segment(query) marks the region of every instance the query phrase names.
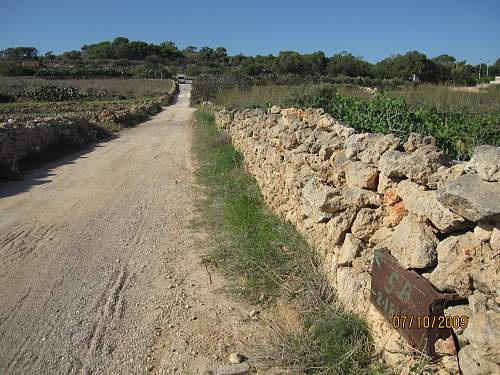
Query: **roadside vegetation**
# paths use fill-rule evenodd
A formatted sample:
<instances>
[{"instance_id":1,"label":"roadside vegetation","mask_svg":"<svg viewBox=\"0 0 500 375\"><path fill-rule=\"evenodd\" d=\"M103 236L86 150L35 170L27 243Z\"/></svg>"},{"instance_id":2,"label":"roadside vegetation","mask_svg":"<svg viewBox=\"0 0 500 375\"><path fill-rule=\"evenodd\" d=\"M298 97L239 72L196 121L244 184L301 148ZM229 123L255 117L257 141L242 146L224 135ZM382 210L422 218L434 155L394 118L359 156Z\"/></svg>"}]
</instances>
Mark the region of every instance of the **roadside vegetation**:
<instances>
[{"instance_id":1,"label":"roadside vegetation","mask_svg":"<svg viewBox=\"0 0 500 375\"><path fill-rule=\"evenodd\" d=\"M195 81L193 88L193 102L204 102L199 97L205 93L216 93L202 99L211 100L216 105L235 109L253 107L265 108L275 104L284 107L320 107L344 123L362 132L394 133L404 139L412 132L416 132L435 137L442 150L452 158L462 160L469 158L475 146L482 144L500 145L500 87L493 87L480 90L458 90L450 86L421 85L396 89L377 89L348 85L321 84L317 85L257 86L241 85L240 79L232 86L223 79L217 80L211 79Z\"/></svg>"},{"instance_id":2,"label":"roadside vegetation","mask_svg":"<svg viewBox=\"0 0 500 375\"><path fill-rule=\"evenodd\" d=\"M214 240L213 251L204 258L204 263L215 267L228 277L231 292L263 308L274 306L277 300L283 300L299 312L302 325L300 330L292 332L277 328L268 348L259 353L260 360L268 364L311 374L350 374L375 373L380 368L367 324L359 317L343 309L336 303L335 296L325 279L318 270L318 261L313 251L292 225L281 220L266 207L255 179L244 171L242 156L231 144L227 135L217 130L211 113L197 111L194 132L194 151L199 163L198 179L206 189L201 209L203 213L201 223L212 231Z\"/></svg>"}]
</instances>

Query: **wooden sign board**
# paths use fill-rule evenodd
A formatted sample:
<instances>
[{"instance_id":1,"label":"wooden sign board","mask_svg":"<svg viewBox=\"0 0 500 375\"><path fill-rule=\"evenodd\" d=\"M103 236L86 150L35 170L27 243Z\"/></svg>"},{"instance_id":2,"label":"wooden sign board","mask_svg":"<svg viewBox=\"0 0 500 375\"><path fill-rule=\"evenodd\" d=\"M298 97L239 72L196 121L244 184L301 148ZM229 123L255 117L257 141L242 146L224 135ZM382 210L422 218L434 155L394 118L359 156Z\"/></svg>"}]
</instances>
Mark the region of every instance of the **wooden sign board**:
<instances>
[{"instance_id":1,"label":"wooden sign board","mask_svg":"<svg viewBox=\"0 0 500 375\"><path fill-rule=\"evenodd\" d=\"M401 334L410 345L417 350L432 356L436 356L434 345L437 339L450 337L451 332L444 318L445 303L457 297L454 295L441 293L426 279L414 271L403 268L399 263L387 250L378 249L375 250L371 276L371 301L381 313Z\"/></svg>"}]
</instances>

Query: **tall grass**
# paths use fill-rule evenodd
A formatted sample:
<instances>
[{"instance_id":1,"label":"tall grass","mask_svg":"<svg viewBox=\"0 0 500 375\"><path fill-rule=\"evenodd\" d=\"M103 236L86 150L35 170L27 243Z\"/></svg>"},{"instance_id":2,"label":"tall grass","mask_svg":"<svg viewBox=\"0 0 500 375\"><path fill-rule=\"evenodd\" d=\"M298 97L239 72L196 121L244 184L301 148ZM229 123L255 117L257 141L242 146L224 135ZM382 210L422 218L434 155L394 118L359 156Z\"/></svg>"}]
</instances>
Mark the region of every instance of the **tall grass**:
<instances>
[{"instance_id":1,"label":"tall grass","mask_svg":"<svg viewBox=\"0 0 500 375\"><path fill-rule=\"evenodd\" d=\"M422 86L412 89L403 89L388 91L372 91L367 88L322 84L320 85L288 86L283 87L275 86L254 87L246 90L237 90L233 89L221 91L217 97L217 104L235 108L258 106L265 107L274 104L284 107L323 108L334 117L359 131L366 132L395 133L403 140L412 132L415 132L435 137L440 148L447 154L458 161L468 159L477 145L488 144L496 146L500 145L500 88L492 88L477 92L457 91L450 87Z\"/></svg>"},{"instance_id":2,"label":"tall grass","mask_svg":"<svg viewBox=\"0 0 500 375\"><path fill-rule=\"evenodd\" d=\"M265 107L270 104L284 105L291 94L297 90L297 86L285 85L272 85L270 86L253 86L247 89L238 89L234 88L224 90L218 93L215 100L216 104L233 108L258 107Z\"/></svg>"},{"instance_id":3,"label":"tall grass","mask_svg":"<svg viewBox=\"0 0 500 375\"><path fill-rule=\"evenodd\" d=\"M376 373L375 368L379 365L374 359L374 348L368 327L362 319L344 310L337 304L325 278L317 270L318 262L314 252L291 224L284 222L267 208L255 179L244 171L242 155L231 145L229 137L215 128L212 114L197 111L194 129L194 151L199 163L199 180L206 188L206 197L202 207L204 222L215 238L213 251L203 259L205 263L216 267L227 276L233 291L257 304L270 307L278 297L288 299L301 312L304 323L303 331L292 333L277 329L270 346L258 355L259 359L268 363L303 373L328 375Z\"/></svg>"},{"instance_id":4,"label":"tall grass","mask_svg":"<svg viewBox=\"0 0 500 375\"><path fill-rule=\"evenodd\" d=\"M270 104L286 106L293 103L293 98L301 95L305 92L313 92L318 91L327 86L330 91L335 91L344 96L362 99L366 101L372 100L377 93L385 93L392 97L404 99L413 109L425 107L431 107L442 112L466 111L473 113L479 113L500 110L500 87L480 88L462 88L449 86L428 84L411 87L410 86L397 89L381 90L374 90L364 87L349 85L321 84L323 85L280 85L254 86L247 89L232 88L223 90L216 96L215 103L219 105L233 108L258 107L265 107Z\"/></svg>"},{"instance_id":5,"label":"tall grass","mask_svg":"<svg viewBox=\"0 0 500 375\"><path fill-rule=\"evenodd\" d=\"M459 88L450 86L434 85L427 84L417 86L413 88L407 88L389 91L390 95L403 98L408 104L414 108L418 108L424 106L429 106L443 112L465 111L469 112L478 113L500 110L500 87L480 88Z\"/></svg>"}]
</instances>

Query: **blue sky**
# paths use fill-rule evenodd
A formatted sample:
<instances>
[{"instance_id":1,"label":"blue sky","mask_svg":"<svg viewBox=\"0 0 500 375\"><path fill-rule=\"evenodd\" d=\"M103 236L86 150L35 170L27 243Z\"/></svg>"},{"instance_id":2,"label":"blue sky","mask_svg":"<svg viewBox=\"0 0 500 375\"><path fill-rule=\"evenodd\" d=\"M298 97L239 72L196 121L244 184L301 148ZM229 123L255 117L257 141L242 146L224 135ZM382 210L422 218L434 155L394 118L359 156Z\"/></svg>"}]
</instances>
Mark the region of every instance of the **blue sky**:
<instances>
[{"instance_id":1,"label":"blue sky","mask_svg":"<svg viewBox=\"0 0 500 375\"><path fill-rule=\"evenodd\" d=\"M51 50L58 53L103 40L111 40L117 36L157 43L172 39L179 47L194 46L225 46L230 54L275 54L281 50L295 50L301 52L324 51L328 56L345 50L374 62L393 54L403 53L410 50L418 50L432 57L444 53L472 63L487 62L493 63L500 55L500 0L431 0L409 1L401 0L289 1L193 0L189 1L151 0L134 1L100 0L0 0L0 49L22 45L36 46L42 53Z\"/></svg>"}]
</instances>

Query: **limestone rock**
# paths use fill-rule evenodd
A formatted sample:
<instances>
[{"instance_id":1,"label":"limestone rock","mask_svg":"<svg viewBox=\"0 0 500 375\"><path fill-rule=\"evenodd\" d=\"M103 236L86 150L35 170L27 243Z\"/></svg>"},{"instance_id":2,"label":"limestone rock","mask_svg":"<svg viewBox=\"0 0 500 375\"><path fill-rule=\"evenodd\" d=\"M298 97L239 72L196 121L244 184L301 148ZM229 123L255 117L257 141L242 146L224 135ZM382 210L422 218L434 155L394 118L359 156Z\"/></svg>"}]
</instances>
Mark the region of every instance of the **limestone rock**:
<instances>
[{"instance_id":1,"label":"limestone rock","mask_svg":"<svg viewBox=\"0 0 500 375\"><path fill-rule=\"evenodd\" d=\"M328 248L331 244L335 245L339 245L344 241L345 235L350 228L356 216L358 209L352 207L340 212L336 213L326 225L327 235L324 240L326 243L326 248Z\"/></svg>"},{"instance_id":2,"label":"limestone rock","mask_svg":"<svg viewBox=\"0 0 500 375\"><path fill-rule=\"evenodd\" d=\"M473 314L473 313L470 307L466 305L455 305L457 306L452 306L445 309L444 314L446 316L457 317L455 316L470 318ZM464 329L464 328L460 326L458 327L454 327L454 331L457 335L461 335Z\"/></svg>"},{"instance_id":3,"label":"limestone rock","mask_svg":"<svg viewBox=\"0 0 500 375\"><path fill-rule=\"evenodd\" d=\"M381 155L388 150L394 150L399 144L399 139L392 134L385 135L377 133L364 133L362 134L355 134L349 137L346 141L344 147L347 156L351 161L359 160L369 164L377 165Z\"/></svg>"},{"instance_id":4,"label":"limestone rock","mask_svg":"<svg viewBox=\"0 0 500 375\"><path fill-rule=\"evenodd\" d=\"M470 161L466 164L465 169L467 173L476 172L481 179L492 182L496 181L500 182L500 147L485 145L476 147Z\"/></svg>"},{"instance_id":5,"label":"limestone rock","mask_svg":"<svg viewBox=\"0 0 500 375\"><path fill-rule=\"evenodd\" d=\"M422 191L417 184L407 180L404 180L399 183L397 190L398 194L403 200L406 208L409 212L426 218L430 220L434 226L444 233L452 232L465 226L465 219L446 208L438 201L435 191Z\"/></svg>"},{"instance_id":6,"label":"limestone rock","mask_svg":"<svg viewBox=\"0 0 500 375\"><path fill-rule=\"evenodd\" d=\"M378 179L378 183L377 192L380 194L385 194L389 189L397 187L398 181L390 178L384 174L380 173L379 174Z\"/></svg>"},{"instance_id":7,"label":"limestone rock","mask_svg":"<svg viewBox=\"0 0 500 375\"><path fill-rule=\"evenodd\" d=\"M478 221L489 220L500 221L500 183L494 182L487 182L479 178L477 174L465 174L450 182L441 188L437 190L437 200L453 212L471 221Z\"/></svg>"},{"instance_id":8,"label":"limestone rock","mask_svg":"<svg viewBox=\"0 0 500 375\"><path fill-rule=\"evenodd\" d=\"M470 266L468 262L468 258L463 255L458 249L459 240L462 239L458 236L450 236L438 244L437 248L438 260L438 264L434 271L430 274L430 280L440 291L456 291L459 295L466 296L470 293L471 278L469 272Z\"/></svg>"},{"instance_id":9,"label":"limestone rock","mask_svg":"<svg viewBox=\"0 0 500 375\"><path fill-rule=\"evenodd\" d=\"M325 114L324 108L306 108L302 113L302 120L306 125L306 126L310 128L323 127L328 128L329 132L331 125L330 123L334 121L332 117L328 114Z\"/></svg>"},{"instance_id":10,"label":"limestone rock","mask_svg":"<svg viewBox=\"0 0 500 375\"><path fill-rule=\"evenodd\" d=\"M359 240L366 241L371 237L380 226L380 222L382 215L381 211L379 210L368 208L361 208L356 217L352 225L351 230L354 237Z\"/></svg>"},{"instance_id":11,"label":"limestone rock","mask_svg":"<svg viewBox=\"0 0 500 375\"><path fill-rule=\"evenodd\" d=\"M437 171L430 176L428 180L427 185L430 189L437 189L441 187L447 183L455 179L463 174L465 168L463 163L457 164L450 167L440 166Z\"/></svg>"},{"instance_id":12,"label":"limestone rock","mask_svg":"<svg viewBox=\"0 0 500 375\"><path fill-rule=\"evenodd\" d=\"M369 293L370 277L370 273L354 274L352 267L340 267L337 269L336 282L336 286L337 296L345 307L352 311L362 312L367 306L367 304L362 302L364 299L364 292Z\"/></svg>"},{"instance_id":13,"label":"limestone rock","mask_svg":"<svg viewBox=\"0 0 500 375\"><path fill-rule=\"evenodd\" d=\"M410 155L408 159L408 163L406 166L406 176L413 181L423 185L427 184L430 176L437 171L439 167L447 165L448 161L444 154L436 146L428 145L419 148Z\"/></svg>"},{"instance_id":14,"label":"limestone rock","mask_svg":"<svg viewBox=\"0 0 500 375\"><path fill-rule=\"evenodd\" d=\"M274 114L280 114L281 112L281 108L279 107L280 106L274 105L269 109L269 113Z\"/></svg>"},{"instance_id":15,"label":"limestone rock","mask_svg":"<svg viewBox=\"0 0 500 375\"><path fill-rule=\"evenodd\" d=\"M312 218L317 222L323 222L329 219L331 215L327 213L325 209L328 198L334 195L334 188L318 183L315 178L310 178L302 190L303 211L305 215Z\"/></svg>"},{"instance_id":16,"label":"limestone rock","mask_svg":"<svg viewBox=\"0 0 500 375\"><path fill-rule=\"evenodd\" d=\"M342 149L342 143L341 139L332 133L326 132L321 132L318 136L316 141L314 145L313 151L317 149L321 156L322 160L328 160L332 155L336 151Z\"/></svg>"},{"instance_id":17,"label":"limestone rock","mask_svg":"<svg viewBox=\"0 0 500 375\"><path fill-rule=\"evenodd\" d=\"M407 167L408 162L409 158L407 154L396 150L389 150L382 155L378 163L378 168L381 173L389 178L402 178L406 177Z\"/></svg>"},{"instance_id":18,"label":"limestone rock","mask_svg":"<svg viewBox=\"0 0 500 375\"><path fill-rule=\"evenodd\" d=\"M435 350L437 354L442 355L446 355L450 356L456 354L456 350L452 335L451 337L450 335L446 340L440 339L437 340L435 344Z\"/></svg>"},{"instance_id":19,"label":"limestone rock","mask_svg":"<svg viewBox=\"0 0 500 375\"><path fill-rule=\"evenodd\" d=\"M430 280L439 290L448 291L454 291L463 297L467 297L471 295L473 289L487 293L492 294L500 287L500 271L496 257L489 245L478 240L472 232L468 232L464 234L456 236L451 236L440 242L437 248L438 256L438 265L433 271L430 276Z\"/></svg>"},{"instance_id":20,"label":"limestone rock","mask_svg":"<svg viewBox=\"0 0 500 375\"><path fill-rule=\"evenodd\" d=\"M229 366L221 367L216 370L216 375L234 375L247 374L250 370L250 366L246 363L241 363L239 364L234 364Z\"/></svg>"},{"instance_id":21,"label":"limestone rock","mask_svg":"<svg viewBox=\"0 0 500 375\"><path fill-rule=\"evenodd\" d=\"M490 239L490 243L491 247L494 252L500 252L500 226L496 226L493 230Z\"/></svg>"},{"instance_id":22,"label":"limestone rock","mask_svg":"<svg viewBox=\"0 0 500 375\"><path fill-rule=\"evenodd\" d=\"M464 331L464 336L469 341L476 351L478 353L486 359L496 363L500 363L500 313L493 311L489 311L473 315L469 320L467 328Z\"/></svg>"},{"instance_id":23,"label":"limestone rock","mask_svg":"<svg viewBox=\"0 0 500 375\"><path fill-rule=\"evenodd\" d=\"M468 297L469 305L471 310L474 314L483 313L484 313L488 310L487 305L488 298L485 294L478 291L475 291L473 294Z\"/></svg>"},{"instance_id":24,"label":"limestone rock","mask_svg":"<svg viewBox=\"0 0 500 375\"><path fill-rule=\"evenodd\" d=\"M405 151L408 152L412 152L416 150L421 147L430 145L434 146L436 145L436 141L434 137L428 136L423 136L422 134L416 133L410 133L410 134L407 140L403 145Z\"/></svg>"},{"instance_id":25,"label":"limestone rock","mask_svg":"<svg viewBox=\"0 0 500 375\"><path fill-rule=\"evenodd\" d=\"M459 355L460 367L463 373L469 375L496 375L500 374L500 366L494 363L489 361L477 353L472 345L467 345L459 351Z\"/></svg>"},{"instance_id":26,"label":"limestone rock","mask_svg":"<svg viewBox=\"0 0 500 375\"><path fill-rule=\"evenodd\" d=\"M330 169L331 174L330 179L334 186L341 186L345 184L345 169L349 162L345 155L345 151L341 150L333 153L330 160L333 160L332 166Z\"/></svg>"},{"instance_id":27,"label":"limestone rock","mask_svg":"<svg viewBox=\"0 0 500 375\"><path fill-rule=\"evenodd\" d=\"M393 232L394 231L389 228L385 227L380 227L380 228L376 230L369 240L369 244L372 246L383 242L387 240L391 236Z\"/></svg>"},{"instance_id":28,"label":"limestone rock","mask_svg":"<svg viewBox=\"0 0 500 375\"><path fill-rule=\"evenodd\" d=\"M345 239L339 251L339 255L338 262L339 265L345 265L350 264L358 256L359 256L362 249L362 245L361 241L355 238L350 232L345 235Z\"/></svg>"},{"instance_id":29,"label":"limestone rock","mask_svg":"<svg viewBox=\"0 0 500 375\"><path fill-rule=\"evenodd\" d=\"M408 214L408 212L405 206L405 201L400 201L386 208L386 212L387 216L383 218L383 225L391 228L399 224L403 218Z\"/></svg>"},{"instance_id":30,"label":"limestone rock","mask_svg":"<svg viewBox=\"0 0 500 375\"><path fill-rule=\"evenodd\" d=\"M489 224L483 223L479 223L474 229L474 234L477 239L482 242L485 242L490 241L494 228L494 226Z\"/></svg>"},{"instance_id":31,"label":"limestone rock","mask_svg":"<svg viewBox=\"0 0 500 375\"><path fill-rule=\"evenodd\" d=\"M352 128L343 125L338 122L335 122L332 127L333 132L335 132L341 139L345 140L356 133L356 130Z\"/></svg>"},{"instance_id":32,"label":"limestone rock","mask_svg":"<svg viewBox=\"0 0 500 375\"><path fill-rule=\"evenodd\" d=\"M348 186L361 188L363 189L376 190L378 183L378 175L379 173L377 169L363 162L355 161L348 164L345 173L346 182Z\"/></svg>"},{"instance_id":33,"label":"limestone rock","mask_svg":"<svg viewBox=\"0 0 500 375\"><path fill-rule=\"evenodd\" d=\"M406 153L394 150L389 150L382 155L378 163L378 168L380 172L391 178L400 178L409 177L412 181L426 185L431 175L436 172L438 168L446 164L446 159L443 153L434 146L424 146L419 148L411 154Z\"/></svg>"},{"instance_id":34,"label":"limestone rock","mask_svg":"<svg viewBox=\"0 0 500 375\"><path fill-rule=\"evenodd\" d=\"M376 193L366 190L354 187L336 187L338 188L333 188L332 193L328 195L326 201L322 207L323 211L332 213L344 210L350 207L359 208L370 204L373 205L379 205L381 199Z\"/></svg>"},{"instance_id":35,"label":"limestone rock","mask_svg":"<svg viewBox=\"0 0 500 375\"><path fill-rule=\"evenodd\" d=\"M437 260L437 255L436 248L438 241L431 228L427 224L420 222L412 215L408 215L403 218L400 224L395 227L394 231L389 239L385 241L379 246L386 247L397 260L406 268L415 268L420 269L435 265Z\"/></svg>"},{"instance_id":36,"label":"limestone rock","mask_svg":"<svg viewBox=\"0 0 500 375\"><path fill-rule=\"evenodd\" d=\"M292 130L296 130L306 125L302 121L304 115L304 111L299 109L293 108L282 109L281 114L282 115L281 120L285 128Z\"/></svg>"}]
</instances>

